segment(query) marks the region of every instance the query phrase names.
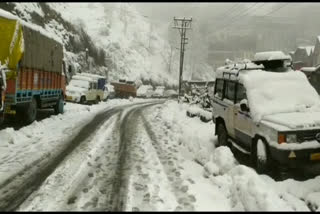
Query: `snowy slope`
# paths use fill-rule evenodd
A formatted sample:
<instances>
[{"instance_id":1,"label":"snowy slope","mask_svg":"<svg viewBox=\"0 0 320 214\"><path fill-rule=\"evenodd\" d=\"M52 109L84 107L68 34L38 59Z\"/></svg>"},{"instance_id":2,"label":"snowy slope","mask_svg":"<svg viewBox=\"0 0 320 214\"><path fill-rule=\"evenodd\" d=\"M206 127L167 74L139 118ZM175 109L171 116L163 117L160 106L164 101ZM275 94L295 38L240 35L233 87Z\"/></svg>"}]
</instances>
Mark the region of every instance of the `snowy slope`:
<instances>
[{"instance_id":1,"label":"snowy slope","mask_svg":"<svg viewBox=\"0 0 320 214\"><path fill-rule=\"evenodd\" d=\"M48 16L48 9L52 10L61 15L63 22L71 23L72 27L79 30L81 26L89 36L96 46L105 51L106 55L106 67L101 66L97 66L93 63L89 72L95 72L103 75L109 69L109 80L117 80L120 78L136 81L140 80L168 86L172 86L178 84L179 56L179 52L175 51L172 56L172 63L170 73L168 64L170 55L170 44L157 33L157 26L150 24L148 19L138 12L134 6L128 3L25 3L12 3L15 8L12 12L27 21L36 24L41 24L43 28L56 37L63 41L66 48L66 60L75 67L75 70L86 69L85 52L83 51L76 53L70 49L71 40L80 41L79 35L70 30L68 26L55 16ZM184 78L186 79L197 78L212 79L213 69L206 64L203 63L196 67L190 66L186 58ZM44 25L42 19L46 19ZM194 70L193 74L190 70Z\"/></svg>"},{"instance_id":2,"label":"snowy slope","mask_svg":"<svg viewBox=\"0 0 320 214\"><path fill-rule=\"evenodd\" d=\"M158 36L144 17L136 11L136 9L130 5L125 3L101 4L102 3L78 3L74 4L58 3L51 3L50 6L60 12L65 19L69 20L75 24L83 23L88 33L98 45L104 48L111 59L114 60L116 72L111 72L110 77L115 80L119 78L129 79L134 81L138 79L153 80L162 83L166 83L173 84L177 82L172 73L168 73L165 64L164 57L168 57L168 43ZM149 47L149 39L150 41L150 50Z\"/></svg>"}]
</instances>

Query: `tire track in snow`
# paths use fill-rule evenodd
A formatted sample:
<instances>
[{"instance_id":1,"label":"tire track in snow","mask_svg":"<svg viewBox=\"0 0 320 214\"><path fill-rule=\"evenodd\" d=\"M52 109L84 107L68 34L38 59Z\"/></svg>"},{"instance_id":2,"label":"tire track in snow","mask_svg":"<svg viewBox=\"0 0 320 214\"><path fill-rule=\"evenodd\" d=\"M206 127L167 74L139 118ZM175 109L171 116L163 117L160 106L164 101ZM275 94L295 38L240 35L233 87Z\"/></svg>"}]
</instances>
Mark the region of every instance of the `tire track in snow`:
<instances>
[{"instance_id":1,"label":"tire track in snow","mask_svg":"<svg viewBox=\"0 0 320 214\"><path fill-rule=\"evenodd\" d=\"M61 152L57 154L53 154L49 153L43 156L43 157L40 161L38 160L30 164L30 168L26 167L19 172L13 175L0 185L0 210L6 211L10 211L14 210L33 192L45 181L48 176L54 172L57 167L70 153L84 141L91 137L95 131L103 122L107 120L113 115L119 112L126 107L131 106L141 105L143 103L139 103L135 104L131 104L107 110L97 114L92 121L87 124L80 130L79 134L72 139Z\"/></svg>"},{"instance_id":2,"label":"tire track in snow","mask_svg":"<svg viewBox=\"0 0 320 214\"><path fill-rule=\"evenodd\" d=\"M174 161L178 161L174 156L171 160L171 157L167 157L171 155L170 151L173 153L177 151L171 147L165 148L161 147L163 142L158 142L157 138L158 138L154 131L152 129L150 124L142 114L143 124L150 138L152 145L155 149L159 158L161 163L163 166L170 181L179 205L176 209L176 211L186 210L190 211L195 210L193 203L194 203L196 199L193 195L188 194L188 186L183 185L183 180L180 176L181 174L177 166L175 166Z\"/></svg>"},{"instance_id":3,"label":"tire track in snow","mask_svg":"<svg viewBox=\"0 0 320 214\"><path fill-rule=\"evenodd\" d=\"M132 145L135 139L134 135L140 131L137 128L137 123L138 119L141 114L142 110L151 106L162 103L163 101L147 105L140 108L136 108L127 113L124 117L120 125L120 136L117 165L115 175L115 182L112 189L111 198L110 204L112 205L112 211L122 211L126 209L127 193L129 187L130 167L132 158Z\"/></svg>"}]
</instances>

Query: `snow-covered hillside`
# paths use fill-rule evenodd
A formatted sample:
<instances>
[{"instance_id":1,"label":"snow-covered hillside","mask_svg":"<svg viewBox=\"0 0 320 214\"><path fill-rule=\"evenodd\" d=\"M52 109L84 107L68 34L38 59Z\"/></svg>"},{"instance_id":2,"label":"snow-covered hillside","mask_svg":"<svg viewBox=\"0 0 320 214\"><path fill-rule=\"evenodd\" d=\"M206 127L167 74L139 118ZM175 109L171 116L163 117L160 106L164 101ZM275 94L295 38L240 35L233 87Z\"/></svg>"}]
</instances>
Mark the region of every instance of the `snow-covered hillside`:
<instances>
[{"instance_id":1,"label":"snow-covered hillside","mask_svg":"<svg viewBox=\"0 0 320 214\"><path fill-rule=\"evenodd\" d=\"M134 81L142 80L144 82L159 84L163 84L167 86L172 86L178 84L179 56L178 50L171 54L170 44L165 39L160 37L154 26L150 24L148 19L137 11L135 7L128 3L13 3L15 8L11 12L27 21L42 25L42 27L52 34L61 39L66 47L66 59L74 66L76 70L83 69L87 69L85 57L85 45L90 46L86 43L81 50L77 50L77 44L83 44L85 40L79 33L83 29L88 35L95 46L100 49L100 53L102 49L105 54L105 65L99 65L91 58L89 58L91 72L103 74L108 70L110 80L117 80L121 78ZM200 77L211 79L214 77L212 68L204 63L201 63L196 69L188 64L188 59L185 59L185 73L184 78L189 79L195 76L199 78L199 75L193 73L201 72ZM48 16L49 11L53 10L55 14ZM46 20L41 24L40 19ZM169 70L169 64L170 60L172 63ZM89 46L89 55L92 52ZM195 70L192 74L191 70Z\"/></svg>"}]
</instances>

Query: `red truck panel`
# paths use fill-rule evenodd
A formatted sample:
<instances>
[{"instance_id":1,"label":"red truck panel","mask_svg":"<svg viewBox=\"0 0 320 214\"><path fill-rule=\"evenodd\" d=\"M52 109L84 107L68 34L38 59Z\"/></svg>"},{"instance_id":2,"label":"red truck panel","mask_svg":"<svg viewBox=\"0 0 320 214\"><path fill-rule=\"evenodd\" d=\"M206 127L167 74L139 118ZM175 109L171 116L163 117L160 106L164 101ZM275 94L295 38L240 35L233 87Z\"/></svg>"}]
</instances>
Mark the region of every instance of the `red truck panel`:
<instances>
[{"instance_id":1,"label":"red truck panel","mask_svg":"<svg viewBox=\"0 0 320 214\"><path fill-rule=\"evenodd\" d=\"M120 96L124 95L127 96L131 96L135 97L136 95L136 91L137 91L134 85L122 83L113 82L110 84L114 86L114 91L115 89L116 96Z\"/></svg>"},{"instance_id":2,"label":"red truck panel","mask_svg":"<svg viewBox=\"0 0 320 214\"><path fill-rule=\"evenodd\" d=\"M18 89L23 90L31 90L52 89L61 89L61 85L63 90L65 87L65 78L62 74L50 72L36 70L24 68L22 68L18 76L19 84ZM15 83L14 79L13 82Z\"/></svg>"}]
</instances>

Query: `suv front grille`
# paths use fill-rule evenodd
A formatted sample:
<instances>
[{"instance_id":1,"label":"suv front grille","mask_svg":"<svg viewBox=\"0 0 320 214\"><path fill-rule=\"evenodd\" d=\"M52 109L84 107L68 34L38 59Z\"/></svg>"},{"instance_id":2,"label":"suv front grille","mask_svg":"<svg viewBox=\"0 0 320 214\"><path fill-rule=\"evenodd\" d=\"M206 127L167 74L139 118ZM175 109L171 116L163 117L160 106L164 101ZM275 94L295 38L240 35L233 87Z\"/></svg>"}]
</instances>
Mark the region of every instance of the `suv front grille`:
<instances>
[{"instance_id":1,"label":"suv front grille","mask_svg":"<svg viewBox=\"0 0 320 214\"><path fill-rule=\"evenodd\" d=\"M298 132L297 135L297 141L300 142L315 140L316 138L315 139L316 134L320 133L320 130L307 130L309 131Z\"/></svg>"}]
</instances>

